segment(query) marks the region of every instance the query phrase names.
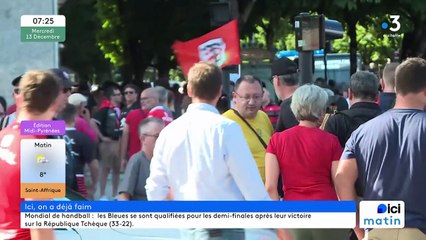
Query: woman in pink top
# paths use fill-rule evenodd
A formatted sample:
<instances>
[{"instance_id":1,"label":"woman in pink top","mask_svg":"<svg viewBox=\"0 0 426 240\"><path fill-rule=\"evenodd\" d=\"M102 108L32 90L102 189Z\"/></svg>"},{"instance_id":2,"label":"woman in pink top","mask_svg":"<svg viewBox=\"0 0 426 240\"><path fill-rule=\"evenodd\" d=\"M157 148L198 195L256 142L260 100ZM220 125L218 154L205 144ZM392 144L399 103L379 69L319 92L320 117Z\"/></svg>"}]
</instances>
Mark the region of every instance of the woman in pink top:
<instances>
[{"instance_id":1,"label":"woman in pink top","mask_svg":"<svg viewBox=\"0 0 426 240\"><path fill-rule=\"evenodd\" d=\"M267 147L265 163L266 187L271 199L275 200L279 200L277 185L279 174L281 174L283 181L284 200L337 200L337 196L333 186L332 177L337 169L338 161L342 153L342 149L337 137L318 128L324 115L328 98L328 94L320 87L313 85L304 85L297 89L292 97L291 109L299 123L299 125L273 135ZM291 231L294 240L301 239L305 240L314 239L345 239L349 230L336 230L322 229L318 230L310 229L296 229Z\"/></svg>"},{"instance_id":2,"label":"woman in pink top","mask_svg":"<svg viewBox=\"0 0 426 240\"><path fill-rule=\"evenodd\" d=\"M74 93L69 96L68 101L69 103L73 105L77 108L78 114L76 121L76 127L77 131L81 132L87 135L92 141L97 142L97 137L96 133L91 127L89 122L90 116L89 112L86 108L87 98L83 95L79 93Z\"/></svg>"}]
</instances>

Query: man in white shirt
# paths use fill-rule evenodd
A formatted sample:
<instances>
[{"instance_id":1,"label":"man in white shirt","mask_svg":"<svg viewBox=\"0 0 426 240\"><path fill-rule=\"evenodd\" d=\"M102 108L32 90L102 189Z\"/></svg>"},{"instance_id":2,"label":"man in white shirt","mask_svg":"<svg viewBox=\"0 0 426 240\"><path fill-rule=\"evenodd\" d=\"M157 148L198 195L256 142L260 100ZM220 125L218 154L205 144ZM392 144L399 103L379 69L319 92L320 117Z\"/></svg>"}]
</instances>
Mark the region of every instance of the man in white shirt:
<instances>
[{"instance_id":1,"label":"man in white shirt","mask_svg":"<svg viewBox=\"0 0 426 240\"><path fill-rule=\"evenodd\" d=\"M164 200L171 191L174 200L270 200L263 184L255 162L248 147L240 127L237 123L220 115L215 106L222 93L222 72L218 66L210 63L201 62L194 65L188 73L188 95L192 98L192 102L189 106L187 112L171 123L161 132L156 144L150 168L151 173L147 180L146 189L148 200ZM186 231L185 239L211 239L220 235L219 239L244 239L244 231L232 229L194 229Z\"/></svg>"}]
</instances>

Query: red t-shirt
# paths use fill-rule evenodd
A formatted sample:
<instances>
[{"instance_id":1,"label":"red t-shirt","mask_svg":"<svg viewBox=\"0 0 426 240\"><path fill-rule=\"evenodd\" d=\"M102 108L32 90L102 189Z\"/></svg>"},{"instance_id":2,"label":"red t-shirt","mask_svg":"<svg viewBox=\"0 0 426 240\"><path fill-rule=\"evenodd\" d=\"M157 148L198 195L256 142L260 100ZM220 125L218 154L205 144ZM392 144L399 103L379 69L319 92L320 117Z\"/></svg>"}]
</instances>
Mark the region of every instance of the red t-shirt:
<instances>
[{"instance_id":1,"label":"red t-shirt","mask_svg":"<svg viewBox=\"0 0 426 240\"><path fill-rule=\"evenodd\" d=\"M173 117L171 113L166 110L163 106L156 106L149 111L148 116L149 117L154 117L163 120L166 126L167 125L173 121Z\"/></svg>"},{"instance_id":2,"label":"red t-shirt","mask_svg":"<svg viewBox=\"0 0 426 240\"><path fill-rule=\"evenodd\" d=\"M141 121L145 119L146 115L147 114L140 109L136 109L129 112L126 117L126 124L128 125L129 131L129 135L128 156L128 160L134 154L140 151L141 149L141 145L139 136L138 132L138 126Z\"/></svg>"},{"instance_id":3,"label":"red t-shirt","mask_svg":"<svg viewBox=\"0 0 426 240\"><path fill-rule=\"evenodd\" d=\"M1 178L0 183L0 237L2 238L11 239L30 240L31 238L29 229L24 229L20 228L20 202L25 199L20 198L20 140L25 139L44 138L38 136L20 135L20 128L19 124L15 122L0 132L0 174Z\"/></svg>"},{"instance_id":4,"label":"red t-shirt","mask_svg":"<svg viewBox=\"0 0 426 240\"><path fill-rule=\"evenodd\" d=\"M331 167L332 161L339 160L343 151L337 137L318 128L313 128L296 126L282 132L276 133L272 136L266 151L276 155L283 181L284 200L337 200L337 198L332 181L331 172Z\"/></svg>"}]
</instances>

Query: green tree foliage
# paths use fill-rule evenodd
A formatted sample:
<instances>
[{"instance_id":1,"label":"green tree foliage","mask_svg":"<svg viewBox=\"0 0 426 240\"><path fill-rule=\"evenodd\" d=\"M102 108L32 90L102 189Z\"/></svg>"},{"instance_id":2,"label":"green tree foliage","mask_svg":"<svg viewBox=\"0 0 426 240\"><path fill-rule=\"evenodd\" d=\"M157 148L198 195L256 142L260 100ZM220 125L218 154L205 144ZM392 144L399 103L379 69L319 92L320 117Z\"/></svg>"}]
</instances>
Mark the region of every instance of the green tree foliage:
<instances>
[{"instance_id":1,"label":"green tree foliage","mask_svg":"<svg viewBox=\"0 0 426 240\"><path fill-rule=\"evenodd\" d=\"M386 37L390 32L381 30L381 22L385 21L389 21L389 16L385 13L392 13L390 6L384 6L385 3L381 0L323 0L311 2L304 2L292 3L270 0L265 0L258 5L263 11L260 20L257 16L252 16L253 28L247 30L242 41L243 45L253 42L257 45L264 46L272 51L275 46L278 50L295 49L294 30L292 26L292 21L295 15L303 11L312 13L313 11L324 14L328 17L336 19L342 23L346 30L343 39L335 40L333 44L334 51L342 53L353 53L354 57L356 53L361 55L365 64L372 62L381 63L386 62L388 58L392 59L395 51L399 49L402 41L401 37ZM407 32L413 22L401 19L402 30L403 27ZM281 12L279 23L270 21L274 13ZM274 36L271 43L267 36L268 30L274 31L270 35ZM280 5L288 10L275 10ZM289 10L289 4L296 4ZM262 8L262 4L267 4L268 6ZM254 11L253 14L259 14L259 11ZM404 31L401 31L401 36L403 36ZM353 39L351 42L350 33Z\"/></svg>"},{"instance_id":2,"label":"green tree foliage","mask_svg":"<svg viewBox=\"0 0 426 240\"><path fill-rule=\"evenodd\" d=\"M252 32L250 36L247 34L241 38L241 44L245 47L254 45L263 48L265 48L270 51L293 49L295 48L295 36L294 31L289 18L284 18L280 18L278 23L273 26L271 22L267 18L263 18L261 24L256 24L255 27L254 32ZM268 31L270 31L268 36Z\"/></svg>"},{"instance_id":3,"label":"green tree foliage","mask_svg":"<svg viewBox=\"0 0 426 240\"><path fill-rule=\"evenodd\" d=\"M357 24L356 27L358 47L358 54L360 54L364 64L368 64L373 62L380 64L385 64L388 60L392 60L394 58L394 54L399 48L401 44L402 40L402 34L400 37L396 36L392 36L388 37L388 33L384 31L380 28L380 22L378 18L373 18L370 23L365 25ZM333 50L339 53L349 53L349 36L345 33L343 39L334 40L333 45Z\"/></svg>"},{"instance_id":4,"label":"green tree foliage","mask_svg":"<svg viewBox=\"0 0 426 240\"><path fill-rule=\"evenodd\" d=\"M100 24L95 13L95 0L76 0L74 1L67 1L60 10L60 14L66 15L67 24L66 39L61 50L61 65L74 71L77 73L81 81L90 81L94 82L109 78L110 66L109 62L105 60L104 56L97 45L96 34L100 29Z\"/></svg>"},{"instance_id":5,"label":"green tree foliage","mask_svg":"<svg viewBox=\"0 0 426 240\"><path fill-rule=\"evenodd\" d=\"M313 10L305 6L315 7L318 3L306 0L294 1L266 0L258 0L252 13L246 25L243 30L242 35L243 42L246 43L251 41L266 48L267 50L272 51L276 49L292 49L296 43L290 43L289 40L294 39L293 19L299 12L308 12Z\"/></svg>"},{"instance_id":6,"label":"green tree foliage","mask_svg":"<svg viewBox=\"0 0 426 240\"><path fill-rule=\"evenodd\" d=\"M232 13L237 8L240 15L241 41L243 45L254 43L271 51L295 48L293 21L295 16L301 12L316 12L338 20L344 24L346 31L345 38L334 42L334 48L339 52L349 52L352 56L352 70L356 69L356 53L361 54L365 63L374 62L383 63L388 58L392 58L393 52L401 46L401 38L386 37L384 32L380 30L380 23L388 18L388 14L401 14L402 49L409 49L409 55L418 54L424 49L426 55L426 25L425 21L426 5L423 0L348 0L318 0L314 1L306 0L292 1L270 0L230 0ZM143 79L145 69L152 67L156 68L159 78L168 78L171 69L175 69L176 65L171 48L172 43L176 40L188 40L206 33L210 30L209 4L213 0L181 0L177 1L163 0L148 1L132 0L97 0L96 8L98 16L101 22L102 30L97 33L99 46L107 59L117 67L121 69L125 81L139 81ZM179 73L173 70L173 77L179 77Z\"/></svg>"},{"instance_id":7,"label":"green tree foliage","mask_svg":"<svg viewBox=\"0 0 426 240\"><path fill-rule=\"evenodd\" d=\"M125 61L123 54L124 54L123 39L125 39L124 31L120 31L124 26L122 25L118 6L117 2L113 0L105 0L103 1L97 1L96 6L97 14L99 18L102 22L102 31L97 31L98 44L105 56L111 63L117 66L123 65Z\"/></svg>"},{"instance_id":8,"label":"green tree foliage","mask_svg":"<svg viewBox=\"0 0 426 240\"><path fill-rule=\"evenodd\" d=\"M202 35L210 30L208 6L209 1L205 0L189 0L173 1L163 0L151 1L129 0L125 1L117 0L98 0L97 7L98 16L102 23L103 31L98 34L98 40L102 50L107 58L117 67L121 69L125 82L133 81L138 82L142 81L146 69L151 66L157 69L158 77L166 83L169 76L169 69L176 67L171 47L175 40L187 40Z\"/></svg>"}]
</instances>

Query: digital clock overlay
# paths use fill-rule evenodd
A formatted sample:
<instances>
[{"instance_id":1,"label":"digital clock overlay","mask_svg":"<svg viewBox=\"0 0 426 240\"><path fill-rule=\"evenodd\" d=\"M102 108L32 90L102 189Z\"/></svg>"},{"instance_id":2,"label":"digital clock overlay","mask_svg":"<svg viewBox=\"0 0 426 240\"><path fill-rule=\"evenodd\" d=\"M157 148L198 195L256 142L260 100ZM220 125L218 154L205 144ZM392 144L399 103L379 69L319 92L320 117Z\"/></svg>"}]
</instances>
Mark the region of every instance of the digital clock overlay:
<instances>
[{"instance_id":1,"label":"digital clock overlay","mask_svg":"<svg viewBox=\"0 0 426 240\"><path fill-rule=\"evenodd\" d=\"M66 38L66 21L65 16L61 15L21 15L21 42L64 42Z\"/></svg>"}]
</instances>

